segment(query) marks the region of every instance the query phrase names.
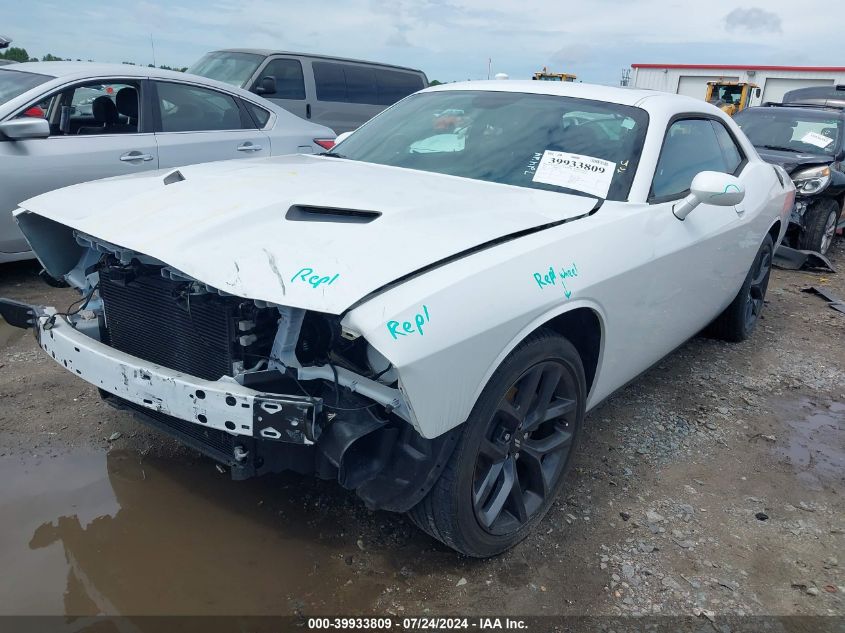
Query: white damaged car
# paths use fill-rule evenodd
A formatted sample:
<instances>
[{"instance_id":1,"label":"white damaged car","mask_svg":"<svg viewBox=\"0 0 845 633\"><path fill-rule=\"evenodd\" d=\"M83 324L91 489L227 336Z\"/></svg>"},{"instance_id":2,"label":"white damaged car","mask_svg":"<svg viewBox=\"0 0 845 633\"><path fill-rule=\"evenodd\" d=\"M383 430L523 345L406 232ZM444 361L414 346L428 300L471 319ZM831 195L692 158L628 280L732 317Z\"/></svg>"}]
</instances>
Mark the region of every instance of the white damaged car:
<instances>
[{"instance_id":1,"label":"white damaged car","mask_svg":"<svg viewBox=\"0 0 845 633\"><path fill-rule=\"evenodd\" d=\"M576 84L514 81L452 84L418 92L388 109L343 140L332 153L213 163L76 185L27 200L16 212L17 222L48 273L80 289L78 303L55 308L0 301L7 322L33 328L44 353L98 389L107 401L228 466L236 479L287 469L338 480L372 507L407 513L430 535L470 557L494 555L521 541L542 518L563 484L587 411L702 329L734 342L750 336L763 307L774 249L783 236L794 197L793 183L780 168L764 163L732 120L704 101L669 94Z\"/></svg>"}]
</instances>

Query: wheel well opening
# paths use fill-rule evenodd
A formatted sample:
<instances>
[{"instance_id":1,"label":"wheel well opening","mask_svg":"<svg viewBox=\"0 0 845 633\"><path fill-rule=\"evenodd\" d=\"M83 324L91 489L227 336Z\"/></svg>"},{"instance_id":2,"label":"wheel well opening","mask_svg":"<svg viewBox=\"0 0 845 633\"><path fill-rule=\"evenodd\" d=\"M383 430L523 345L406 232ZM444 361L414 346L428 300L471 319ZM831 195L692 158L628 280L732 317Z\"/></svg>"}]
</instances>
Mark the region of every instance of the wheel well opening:
<instances>
[{"instance_id":1,"label":"wheel well opening","mask_svg":"<svg viewBox=\"0 0 845 633\"><path fill-rule=\"evenodd\" d=\"M547 322L543 326L549 328L568 339L576 347L584 366L587 390L590 394L597 368L601 346L602 329L598 315L590 308L577 308L577 309L561 314Z\"/></svg>"}]
</instances>

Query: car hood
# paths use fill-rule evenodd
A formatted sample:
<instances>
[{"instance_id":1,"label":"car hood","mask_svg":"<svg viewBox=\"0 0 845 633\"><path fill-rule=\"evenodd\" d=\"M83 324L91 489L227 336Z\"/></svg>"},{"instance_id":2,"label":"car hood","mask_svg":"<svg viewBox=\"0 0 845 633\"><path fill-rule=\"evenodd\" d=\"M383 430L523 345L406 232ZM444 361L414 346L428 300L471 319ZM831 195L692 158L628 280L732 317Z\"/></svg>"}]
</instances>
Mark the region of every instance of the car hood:
<instances>
[{"instance_id":1,"label":"car hood","mask_svg":"<svg viewBox=\"0 0 845 633\"><path fill-rule=\"evenodd\" d=\"M243 297L338 314L379 288L436 263L488 243L557 222L586 215L597 206L596 199L326 157L300 155L210 163L179 168L182 180L172 170L107 179L57 190L22 202L17 213L32 212L98 239L158 259L181 272L225 292ZM38 255L37 225L21 222L23 229ZM341 210L323 215L320 209Z\"/></svg>"},{"instance_id":2,"label":"car hood","mask_svg":"<svg viewBox=\"0 0 845 633\"><path fill-rule=\"evenodd\" d=\"M833 157L819 154L801 153L774 150L758 147L757 152L764 161L782 166L790 175L799 169L819 165L828 164L834 161Z\"/></svg>"}]
</instances>

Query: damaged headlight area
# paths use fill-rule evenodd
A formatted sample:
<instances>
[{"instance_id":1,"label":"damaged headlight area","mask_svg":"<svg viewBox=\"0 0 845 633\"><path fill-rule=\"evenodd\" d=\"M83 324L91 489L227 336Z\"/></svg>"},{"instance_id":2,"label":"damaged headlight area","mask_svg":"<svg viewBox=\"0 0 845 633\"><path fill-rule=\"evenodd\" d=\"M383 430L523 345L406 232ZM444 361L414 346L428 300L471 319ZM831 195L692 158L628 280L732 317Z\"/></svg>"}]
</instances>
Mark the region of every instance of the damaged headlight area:
<instances>
[{"instance_id":1,"label":"damaged headlight area","mask_svg":"<svg viewBox=\"0 0 845 633\"><path fill-rule=\"evenodd\" d=\"M831 179L831 171L829 166L821 166L799 171L792 175L792 179L799 195L813 195L819 193L827 187Z\"/></svg>"},{"instance_id":2,"label":"damaged headlight area","mask_svg":"<svg viewBox=\"0 0 845 633\"><path fill-rule=\"evenodd\" d=\"M395 367L363 338L342 328L339 316L234 296L205 284L158 261L78 234L75 241L85 249L77 265L62 276L82 292L81 300L63 312L34 308L33 314L10 303L5 309L19 314L22 327L35 321L42 348L63 366L98 387L105 400L116 407L133 411L141 420L229 466L235 479L288 470L334 479L358 493L370 507L405 512L426 494L453 446L453 432L429 441L414 430Z\"/></svg>"}]
</instances>

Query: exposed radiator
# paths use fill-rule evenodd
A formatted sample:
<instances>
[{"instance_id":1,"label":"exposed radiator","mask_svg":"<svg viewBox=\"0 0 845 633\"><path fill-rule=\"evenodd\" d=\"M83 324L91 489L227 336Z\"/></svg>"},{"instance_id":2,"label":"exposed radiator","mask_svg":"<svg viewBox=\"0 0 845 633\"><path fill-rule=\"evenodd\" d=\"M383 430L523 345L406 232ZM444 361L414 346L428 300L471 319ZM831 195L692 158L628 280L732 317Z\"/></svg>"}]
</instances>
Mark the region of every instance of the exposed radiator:
<instances>
[{"instance_id":1,"label":"exposed radiator","mask_svg":"<svg viewBox=\"0 0 845 633\"><path fill-rule=\"evenodd\" d=\"M121 351L168 368L209 380L216 380L225 375L232 375L234 328L233 305L217 295L186 295L187 284L173 281L151 274L139 274L135 277L126 277L122 271L108 268L100 272L100 294L104 303L108 344Z\"/></svg>"}]
</instances>

